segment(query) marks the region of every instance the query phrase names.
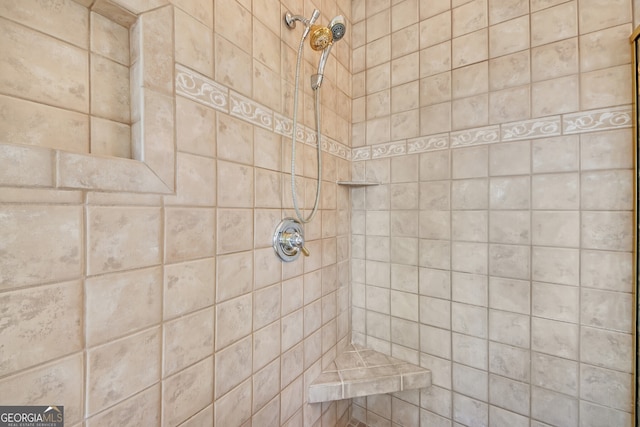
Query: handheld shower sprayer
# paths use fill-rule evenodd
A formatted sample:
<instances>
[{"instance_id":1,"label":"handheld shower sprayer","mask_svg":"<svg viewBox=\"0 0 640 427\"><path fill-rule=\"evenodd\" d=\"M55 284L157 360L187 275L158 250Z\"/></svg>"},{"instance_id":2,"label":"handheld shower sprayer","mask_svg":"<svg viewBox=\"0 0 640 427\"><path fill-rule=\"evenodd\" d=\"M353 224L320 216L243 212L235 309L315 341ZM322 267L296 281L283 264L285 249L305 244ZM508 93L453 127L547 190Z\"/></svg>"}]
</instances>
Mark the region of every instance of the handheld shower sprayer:
<instances>
[{"instance_id":1,"label":"handheld shower sprayer","mask_svg":"<svg viewBox=\"0 0 640 427\"><path fill-rule=\"evenodd\" d=\"M321 13L316 8L309 20L299 15L294 15L287 11L284 16L285 25L291 29L295 28L297 21L303 22L305 28L298 49L296 65L294 89L294 100L291 130L291 192L294 210L301 223L307 223L311 221L317 212L320 200L322 176L322 145L320 103L319 89L321 85L325 66L333 43L343 38L346 30L345 19L340 15L331 20L328 27L315 24ZM297 120L299 96L299 80L305 40L310 34L310 47L316 51L322 51L320 62L318 66L318 73L311 77L311 85L314 92L317 160L317 169L316 192L314 204L309 215L305 218L299 208L297 198L295 164L298 120Z\"/></svg>"},{"instance_id":2,"label":"handheld shower sprayer","mask_svg":"<svg viewBox=\"0 0 640 427\"><path fill-rule=\"evenodd\" d=\"M326 47L324 47L318 66L317 74L311 76L311 85L313 90L319 89L322 83L324 75L324 69L332 47L334 42L341 40L344 36L346 32L346 27L344 17L340 15L335 17L330 21L328 29L331 35L331 40Z\"/></svg>"}]
</instances>

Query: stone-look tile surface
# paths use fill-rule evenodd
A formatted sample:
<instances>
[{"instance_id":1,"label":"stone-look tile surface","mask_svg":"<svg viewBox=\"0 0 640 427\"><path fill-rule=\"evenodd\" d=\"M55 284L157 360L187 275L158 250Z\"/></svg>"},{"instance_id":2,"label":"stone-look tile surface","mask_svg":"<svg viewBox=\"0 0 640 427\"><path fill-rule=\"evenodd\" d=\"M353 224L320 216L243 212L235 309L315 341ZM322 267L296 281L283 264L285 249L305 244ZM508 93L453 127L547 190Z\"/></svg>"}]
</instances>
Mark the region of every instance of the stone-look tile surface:
<instances>
[{"instance_id":1,"label":"stone-look tile surface","mask_svg":"<svg viewBox=\"0 0 640 427\"><path fill-rule=\"evenodd\" d=\"M629 0L605 2L598 0L488 0L418 1L419 48L393 24L369 29L401 3L374 5L363 0L353 3L354 33L352 175L383 184L368 190L352 190L352 336L355 343L408 360L417 360L433 373L433 386L419 394L401 393L391 398L353 398L352 417L372 425L483 425L526 426L628 423L631 409L606 400L605 395L629 404L628 386L616 386L632 372L628 364L631 276L629 181L632 142L629 82L628 36L632 26ZM420 52L420 79L401 83L392 76L395 59ZM419 175L393 182L386 159L407 165L416 159L411 143L422 140ZM408 117L418 109L420 134L416 138L394 135L392 123L399 112ZM400 205L398 196L417 184L414 205ZM408 236L417 236L418 258L412 259L410 246L399 243ZM407 276L398 284L397 271L417 269L415 289ZM419 93L418 106L409 90L417 81ZM394 47L394 38L408 40L403 48ZM411 299L420 301L417 319ZM428 145L429 140L447 141L441 145Z\"/></svg>"},{"instance_id":2,"label":"stone-look tile surface","mask_svg":"<svg viewBox=\"0 0 640 427\"><path fill-rule=\"evenodd\" d=\"M310 402L323 402L357 397L419 389L431 386L431 372L412 364L363 347L351 345L334 360L311 384L308 390Z\"/></svg>"}]
</instances>

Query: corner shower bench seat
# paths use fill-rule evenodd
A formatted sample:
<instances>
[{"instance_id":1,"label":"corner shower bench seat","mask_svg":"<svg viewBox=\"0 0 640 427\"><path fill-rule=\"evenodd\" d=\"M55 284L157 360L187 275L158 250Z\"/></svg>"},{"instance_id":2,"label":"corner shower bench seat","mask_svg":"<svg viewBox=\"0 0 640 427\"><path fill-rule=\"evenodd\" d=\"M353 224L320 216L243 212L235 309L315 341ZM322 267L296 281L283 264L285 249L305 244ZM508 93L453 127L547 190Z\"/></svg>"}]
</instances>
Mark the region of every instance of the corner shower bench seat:
<instances>
[{"instance_id":1,"label":"corner shower bench seat","mask_svg":"<svg viewBox=\"0 0 640 427\"><path fill-rule=\"evenodd\" d=\"M309 403L313 403L345 399L370 395L397 392L405 390L418 389L431 386L431 371L404 361L391 357L379 352L351 344L327 367L309 387Z\"/></svg>"}]
</instances>

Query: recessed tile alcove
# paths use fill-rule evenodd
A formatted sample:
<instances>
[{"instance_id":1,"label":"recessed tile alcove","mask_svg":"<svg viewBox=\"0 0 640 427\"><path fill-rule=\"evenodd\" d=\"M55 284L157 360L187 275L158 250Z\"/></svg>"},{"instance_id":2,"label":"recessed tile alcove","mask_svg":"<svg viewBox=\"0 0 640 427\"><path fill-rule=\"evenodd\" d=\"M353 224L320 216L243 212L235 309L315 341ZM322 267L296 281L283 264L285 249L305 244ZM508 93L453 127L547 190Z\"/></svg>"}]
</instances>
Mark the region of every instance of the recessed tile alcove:
<instances>
[{"instance_id":1,"label":"recessed tile alcove","mask_svg":"<svg viewBox=\"0 0 640 427\"><path fill-rule=\"evenodd\" d=\"M2 6L4 19L1 31L9 49L0 65L0 124L4 137L0 141L0 154L9 160L7 168L0 173L0 185L12 185L117 191L171 193L175 190L175 139L173 8L167 0L152 1L134 0L77 0L74 2L42 3L28 12L9 3ZM56 13L71 17L65 27L57 24ZM48 34L40 32L44 27Z\"/></svg>"}]
</instances>

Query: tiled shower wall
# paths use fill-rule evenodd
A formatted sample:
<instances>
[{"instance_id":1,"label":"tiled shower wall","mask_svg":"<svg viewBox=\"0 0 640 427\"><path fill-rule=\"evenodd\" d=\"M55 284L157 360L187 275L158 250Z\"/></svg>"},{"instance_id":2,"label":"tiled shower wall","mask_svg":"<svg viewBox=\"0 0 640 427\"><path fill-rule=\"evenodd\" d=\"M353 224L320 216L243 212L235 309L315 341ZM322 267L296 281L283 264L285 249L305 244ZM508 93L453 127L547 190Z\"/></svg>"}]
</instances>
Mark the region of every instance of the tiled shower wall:
<instances>
[{"instance_id":1,"label":"tiled shower wall","mask_svg":"<svg viewBox=\"0 0 640 427\"><path fill-rule=\"evenodd\" d=\"M137 5L171 17L168 26L143 30L175 41L175 50L161 52L163 44L152 38L143 55L151 62L166 55L172 66L151 71L170 75L168 105L175 109L175 125L159 138L176 139L176 194L105 192L54 185L64 173L77 174L79 186L91 186L81 174L99 154L129 157L128 43L127 29L88 10L93 0L71 1L10 0L0 4L0 29L3 33L0 87L0 153L23 153L2 158L0 210L0 404L63 405L68 426L212 426L330 426L347 424L350 402L308 405L306 386L350 339L349 291L349 192L335 183L349 178L350 95L350 34L332 51L323 88L323 192L319 214L305 229L310 256L285 265L277 259L271 246L272 233L281 218L292 215L289 181L290 133L294 71L301 25L293 32L281 23L285 9L309 17L314 7L321 9L323 23L339 13L351 18L349 1L266 2L245 0L114 0L110 3L138 14ZM315 164L313 99L308 82L320 56L307 47L301 81L300 123L304 125L297 162L299 200L309 210L315 194ZM75 170L67 170L53 162L67 152L84 153ZM117 170L105 169L101 175L104 182L123 180ZM100 83L111 85L104 98L96 99ZM135 160L118 160L128 168Z\"/></svg>"},{"instance_id":2,"label":"tiled shower wall","mask_svg":"<svg viewBox=\"0 0 640 427\"><path fill-rule=\"evenodd\" d=\"M426 390L354 399L354 416L369 425L438 426L563 427L630 426L632 409L633 335L632 255L633 235L633 146L631 110L632 91L629 40L633 25L631 0L421 0L381 1L353 0L353 177L382 184L352 191L352 324L353 341L432 369L434 386Z\"/></svg>"}]
</instances>

